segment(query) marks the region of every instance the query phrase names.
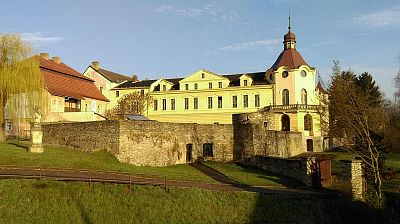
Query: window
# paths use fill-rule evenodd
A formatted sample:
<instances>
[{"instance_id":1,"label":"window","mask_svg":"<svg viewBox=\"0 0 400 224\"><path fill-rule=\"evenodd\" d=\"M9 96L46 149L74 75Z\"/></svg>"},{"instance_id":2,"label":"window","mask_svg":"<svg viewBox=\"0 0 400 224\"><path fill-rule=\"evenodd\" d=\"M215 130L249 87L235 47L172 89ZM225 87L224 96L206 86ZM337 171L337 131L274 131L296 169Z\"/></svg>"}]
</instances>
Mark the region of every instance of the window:
<instances>
[{"instance_id":1,"label":"window","mask_svg":"<svg viewBox=\"0 0 400 224\"><path fill-rule=\"evenodd\" d=\"M85 107L85 111L88 111L88 104L86 104Z\"/></svg>"},{"instance_id":2,"label":"window","mask_svg":"<svg viewBox=\"0 0 400 224\"><path fill-rule=\"evenodd\" d=\"M185 84L185 90L188 90L189 88L189 84Z\"/></svg>"},{"instance_id":3,"label":"window","mask_svg":"<svg viewBox=\"0 0 400 224\"><path fill-rule=\"evenodd\" d=\"M171 110L175 110L175 99L171 99Z\"/></svg>"},{"instance_id":4,"label":"window","mask_svg":"<svg viewBox=\"0 0 400 224\"><path fill-rule=\"evenodd\" d=\"M205 143L207 144L203 144L203 157L213 157L213 144L211 143Z\"/></svg>"},{"instance_id":5,"label":"window","mask_svg":"<svg viewBox=\"0 0 400 224\"><path fill-rule=\"evenodd\" d=\"M304 89L302 89L301 92L301 103L305 105L307 104L307 91Z\"/></svg>"},{"instance_id":6,"label":"window","mask_svg":"<svg viewBox=\"0 0 400 224\"><path fill-rule=\"evenodd\" d=\"M281 121L281 130L284 131L290 131L290 119L288 115L284 114L283 116L282 114Z\"/></svg>"},{"instance_id":7,"label":"window","mask_svg":"<svg viewBox=\"0 0 400 224\"><path fill-rule=\"evenodd\" d=\"M184 108L185 110L189 109L189 98L184 98Z\"/></svg>"},{"instance_id":8,"label":"window","mask_svg":"<svg viewBox=\"0 0 400 224\"><path fill-rule=\"evenodd\" d=\"M102 92L103 94L103 87L101 87L99 89L101 94Z\"/></svg>"},{"instance_id":9,"label":"window","mask_svg":"<svg viewBox=\"0 0 400 224\"><path fill-rule=\"evenodd\" d=\"M282 105L289 105L289 90L285 89L282 91Z\"/></svg>"},{"instance_id":10,"label":"window","mask_svg":"<svg viewBox=\"0 0 400 224\"><path fill-rule=\"evenodd\" d=\"M210 81L209 85L209 89L212 89L212 83Z\"/></svg>"},{"instance_id":11,"label":"window","mask_svg":"<svg viewBox=\"0 0 400 224\"><path fill-rule=\"evenodd\" d=\"M218 88L222 88L222 82L218 82Z\"/></svg>"},{"instance_id":12,"label":"window","mask_svg":"<svg viewBox=\"0 0 400 224\"><path fill-rule=\"evenodd\" d=\"M243 95L243 107L248 107L248 95Z\"/></svg>"},{"instance_id":13,"label":"window","mask_svg":"<svg viewBox=\"0 0 400 224\"><path fill-rule=\"evenodd\" d=\"M301 77L306 77L307 75L306 71L304 70L302 70L301 73Z\"/></svg>"},{"instance_id":14,"label":"window","mask_svg":"<svg viewBox=\"0 0 400 224\"><path fill-rule=\"evenodd\" d=\"M116 97L119 97L120 96L120 92L118 91L116 91Z\"/></svg>"},{"instance_id":15,"label":"window","mask_svg":"<svg viewBox=\"0 0 400 224\"><path fill-rule=\"evenodd\" d=\"M141 90L140 95L143 96L144 94L144 90Z\"/></svg>"},{"instance_id":16,"label":"window","mask_svg":"<svg viewBox=\"0 0 400 224\"><path fill-rule=\"evenodd\" d=\"M194 106L193 104L194 108L194 109L198 109L198 98L197 97L193 99L193 100Z\"/></svg>"},{"instance_id":17,"label":"window","mask_svg":"<svg viewBox=\"0 0 400 224\"><path fill-rule=\"evenodd\" d=\"M162 99L162 110L166 110L167 106L166 103L166 99Z\"/></svg>"},{"instance_id":18,"label":"window","mask_svg":"<svg viewBox=\"0 0 400 224\"><path fill-rule=\"evenodd\" d=\"M282 78L284 78L288 77L288 72L287 71L283 71L282 74Z\"/></svg>"},{"instance_id":19,"label":"window","mask_svg":"<svg viewBox=\"0 0 400 224\"><path fill-rule=\"evenodd\" d=\"M248 80L243 80L243 85L246 86L248 85Z\"/></svg>"},{"instance_id":20,"label":"window","mask_svg":"<svg viewBox=\"0 0 400 224\"><path fill-rule=\"evenodd\" d=\"M201 75L201 78L205 78L205 74L203 72Z\"/></svg>"},{"instance_id":21,"label":"window","mask_svg":"<svg viewBox=\"0 0 400 224\"><path fill-rule=\"evenodd\" d=\"M304 130L307 131L312 131L312 118L310 114L306 114L304 117Z\"/></svg>"},{"instance_id":22,"label":"window","mask_svg":"<svg viewBox=\"0 0 400 224\"><path fill-rule=\"evenodd\" d=\"M166 91L166 85L163 85L162 87L163 91Z\"/></svg>"},{"instance_id":23,"label":"window","mask_svg":"<svg viewBox=\"0 0 400 224\"><path fill-rule=\"evenodd\" d=\"M212 109L212 97L208 97L208 109Z\"/></svg>"},{"instance_id":24,"label":"window","mask_svg":"<svg viewBox=\"0 0 400 224\"><path fill-rule=\"evenodd\" d=\"M154 106L153 104L154 111L157 111L158 107L158 101L156 100L154 100Z\"/></svg>"},{"instance_id":25,"label":"window","mask_svg":"<svg viewBox=\"0 0 400 224\"><path fill-rule=\"evenodd\" d=\"M255 107L260 107L260 95L256 94L255 97Z\"/></svg>"},{"instance_id":26,"label":"window","mask_svg":"<svg viewBox=\"0 0 400 224\"><path fill-rule=\"evenodd\" d=\"M5 130L7 131L11 131L12 127L12 125L10 121L7 121L6 123Z\"/></svg>"},{"instance_id":27,"label":"window","mask_svg":"<svg viewBox=\"0 0 400 224\"><path fill-rule=\"evenodd\" d=\"M237 108L237 96L232 96L232 106L233 108Z\"/></svg>"},{"instance_id":28,"label":"window","mask_svg":"<svg viewBox=\"0 0 400 224\"><path fill-rule=\"evenodd\" d=\"M222 108L222 96L218 96L218 108Z\"/></svg>"},{"instance_id":29,"label":"window","mask_svg":"<svg viewBox=\"0 0 400 224\"><path fill-rule=\"evenodd\" d=\"M198 84L196 82L194 85L194 89L198 89Z\"/></svg>"}]
</instances>

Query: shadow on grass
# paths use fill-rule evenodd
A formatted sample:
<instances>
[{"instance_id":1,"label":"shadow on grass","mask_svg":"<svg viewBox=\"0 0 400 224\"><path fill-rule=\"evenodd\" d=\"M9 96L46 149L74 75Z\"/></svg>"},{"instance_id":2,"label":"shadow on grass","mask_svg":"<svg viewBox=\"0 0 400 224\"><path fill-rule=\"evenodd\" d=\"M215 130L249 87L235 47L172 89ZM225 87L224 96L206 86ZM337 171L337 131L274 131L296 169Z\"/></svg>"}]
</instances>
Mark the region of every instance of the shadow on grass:
<instances>
[{"instance_id":1,"label":"shadow on grass","mask_svg":"<svg viewBox=\"0 0 400 224\"><path fill-rule=\"evenodd\" d=\"M28 144L21 143L17 142L10 142L7 144L13 145L19 148L24 148L22 149L28 150L29 148Z\"/></svg>"},{"instance_id":2,"label":"shadow on grass","mask_svg":"<svg viewBox=\"0 0 400 224\"><path fill-rule=\"evenodd\" d=\"M244 171L249 173L258 174L257 176L258 178L262 178L279 184L289 188L295 188L304 187L306 186L302 183L296 180L289 177L285 177L278 174L267 172L259 168L255 167L248 166L240 163L234 163Z\"/></svg>"}]
</instances>

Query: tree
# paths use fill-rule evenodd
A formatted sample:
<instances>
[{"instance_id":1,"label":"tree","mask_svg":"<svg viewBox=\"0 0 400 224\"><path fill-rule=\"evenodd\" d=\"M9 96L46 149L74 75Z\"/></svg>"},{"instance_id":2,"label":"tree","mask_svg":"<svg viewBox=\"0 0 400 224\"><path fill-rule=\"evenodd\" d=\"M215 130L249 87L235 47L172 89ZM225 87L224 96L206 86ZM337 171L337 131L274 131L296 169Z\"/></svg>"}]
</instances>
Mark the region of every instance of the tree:
<instances>
[{"instance_id":1,"label":"tree","mask_svg":"<svg viewBox=\"0 0 400 224\"><path fill-rule=\"evenodd\" d=\"M33 57L31 57L31 49L30 45L22 41L18 34L0 34L0 143L5 141L5 121L6 111L8 117L12 119L18 118L18 116L21 112L21 105L24 105L24 111L28 114L32 115L36 111L40 111L42 107L43 79L37 60Z\"/></svg>"},{"instance_id":2,"label":"tree","mask_svg":"<svg viewBox=\"0 0 400 224\"><path fill-rule=\"evenodd\" d=\"M356 82L357 86L361 88L361 89L368 97L371 105L374 106L378 106L382 104L382 95L378 87L372 77L372 75L367 72L365 72L358 76Z\"/></svg>"},{"instance_id":3,"label":"tree","mask_svg":"<svg viewBox=\"0 0 400 224\"><path fill-rule=\"evenodd\" d=\"M127 94L122 97L118 102L118 105L112 109L106 112L106 116L108 119L117 120L125 119L125 115L132 114L139 115L143 115L147 108L151 99L151 97L147 94L143 94L140 92L132 92L134 93Z\"/></svg>"},{"instance_id":4,"label":"tree","mask_svg":"<svg viewBox=\"0 0 400 224\"><path fill-rule=\"evenodd\" d=\"M370 98L376 95L370 93L375 90L374 86L363 85L366 83L375 83L368 81L368 76L364 74L363 78L358 77L351 71L342 71L340 74L336 69L335 64L333 70L333 75L331 78L331 85L329 89L329 107L331 123L330 124L330 136L334 138L340 142L341 146L364 162L366 169L369 183L367 191L367 202L371 205L378 208L382 208L383 204L383 197L381 189L381 183L379 161L381 142L383 134L385 121L385 114L382 105L377 103L371 103Z\"/></svg>"}]
</instances>

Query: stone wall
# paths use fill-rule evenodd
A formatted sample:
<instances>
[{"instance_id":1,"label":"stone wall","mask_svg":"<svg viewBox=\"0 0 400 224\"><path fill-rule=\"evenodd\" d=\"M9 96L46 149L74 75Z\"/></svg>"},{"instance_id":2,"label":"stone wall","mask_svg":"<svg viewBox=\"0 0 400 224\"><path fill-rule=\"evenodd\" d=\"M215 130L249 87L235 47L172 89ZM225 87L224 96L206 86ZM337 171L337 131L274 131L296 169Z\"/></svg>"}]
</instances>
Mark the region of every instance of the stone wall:
<instances>
[{"instance_id":1,"label":"stone wall","mask_svg":"<svg viewBox=\"0 0 400 224\"><path fill-rule=\"evenodd\" d=\"M254 156L246 160L245 163L248 165L257 167L269 172L288 177L292 178L301 182L307 186L313 186L313 179L314 171L313 166L315 163L315 157L311 157L299 159L289 159L273 157L258 156Z\"/></svg>"},{"instance_id":2,"label":"stone wall","mask_svg":"<svg viewBox=\"0 0 400 224\"><path fill-rule=\"evenodd\" d=\"M202 159L210 159L220 161L231 161L233 158L233 125L184 124L174 123L166 123L154 121L99 121L97 122L65 123L45 124L43 126L44 136L43 143L48 145L88 150L90 151L105 150L115 155L119 161L136 165L151 166L162 166L186 163L187 144L191 144L193 160ZM203 158L203 146L206 142L213 145L213 157Z\"/></svg>"},{"instance_id":3,"label":"stone wall","mask_svg":"<svg viewBox=\"0 0 400 224\"><path fill-rule=\"evenodd\" d=\"M363 172L362 161L360 160L342 160L343 172L343 176L345 183L346 186L348 186L348 190L350 191L351 195L354 200L359 200L364 201L365 186L365 182Z\"/></svg>"}]
</instances>

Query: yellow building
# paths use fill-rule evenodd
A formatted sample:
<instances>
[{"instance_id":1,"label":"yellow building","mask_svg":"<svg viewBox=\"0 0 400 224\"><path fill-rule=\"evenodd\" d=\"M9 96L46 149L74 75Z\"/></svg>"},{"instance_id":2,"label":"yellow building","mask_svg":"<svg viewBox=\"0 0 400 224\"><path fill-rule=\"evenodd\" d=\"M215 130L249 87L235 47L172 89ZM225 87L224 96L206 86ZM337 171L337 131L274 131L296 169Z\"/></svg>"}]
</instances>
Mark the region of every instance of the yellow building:
<instances>
[{"instance_id":1,"label":"yellow building","mask_svg":"<svg viewBox=\"0 0 400 224\"><path fill-rule=\"evenodd\" d=\"M267 129L273 130L294 131L303 132L304 136L322 136L321 129L319 125L320 115L318 108L320 104L319 95L324 92L320 84L315 88L316 69L308 65L296 49L296 36L292 33L289 20L288 32L284 35L283 50L271 67L265 71L237 74L223 75L202 69L184 78L169 79L147 80L137 82L127 81L115 87L110 90L109 99L115 105L119 98L126 94L136 91L144 93L149 93L152 98L152 102L148 104L148 108L144 115L148 116L150 119L165 122L190 123L207 123L232 124L232 114L255 112L259 111L270 112L270 116Z\"/></svg>"}]
</instances>

